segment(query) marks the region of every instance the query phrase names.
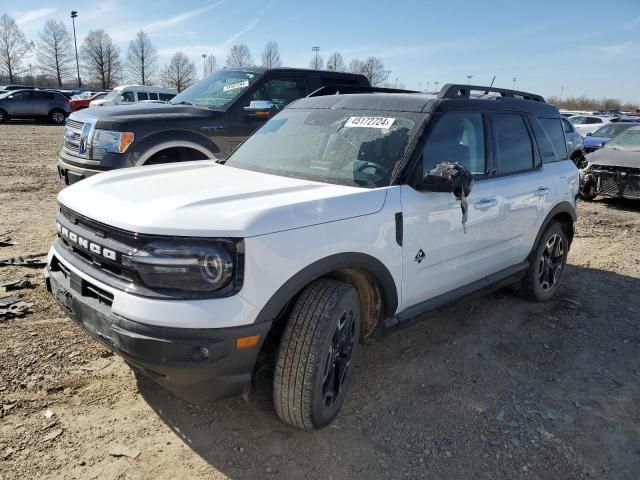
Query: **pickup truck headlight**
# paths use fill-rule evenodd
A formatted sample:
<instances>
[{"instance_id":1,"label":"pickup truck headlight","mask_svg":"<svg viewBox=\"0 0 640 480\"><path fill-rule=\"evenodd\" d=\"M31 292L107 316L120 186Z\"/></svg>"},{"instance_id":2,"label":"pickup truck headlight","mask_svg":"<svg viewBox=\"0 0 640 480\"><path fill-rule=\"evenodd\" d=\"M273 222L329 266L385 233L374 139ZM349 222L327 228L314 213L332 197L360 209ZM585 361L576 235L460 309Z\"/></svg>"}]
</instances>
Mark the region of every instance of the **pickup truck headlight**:
<instances>
[{"instance_id":1,"label":"pickup truck headlight","mask_svg":"<svg viewBox=\"0 0 640 480\"><path fill-rule=\"evenodd\" d=\"M176 291L204 293L220 290L229 285L234 277L235 261L235 249L233 243L181 243L166 241L157 241L148 244L133 255L122 260L124 263L134 267L143 283L149 288Z\"/></svg>"},{"instance_id":2,"label":"pickup truck headlight","mask_svg":"<svg viewBox=\"0 0 640 480\"><path fill-rule=\"evenodd\" d=\"M124 153L134 141L134 134L131 132L120 132L96 129L91 140L92 153L91 158L97 160L101 160L105 152L112 153Z\"/></svg>"}]
</instances>

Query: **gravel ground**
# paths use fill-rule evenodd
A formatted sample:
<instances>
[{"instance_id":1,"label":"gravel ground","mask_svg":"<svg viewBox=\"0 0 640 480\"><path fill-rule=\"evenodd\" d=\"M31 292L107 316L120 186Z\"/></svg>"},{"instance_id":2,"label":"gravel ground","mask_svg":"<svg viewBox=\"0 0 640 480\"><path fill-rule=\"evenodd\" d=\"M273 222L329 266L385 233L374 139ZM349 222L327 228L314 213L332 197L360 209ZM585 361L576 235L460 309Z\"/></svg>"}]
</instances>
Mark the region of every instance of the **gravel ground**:
<instances>
[{"instance_id":1,"label":"gravel ground","mask_svg":"<svg viewBox=\"0 0 640 480\"><path fill-rule=\"evenodd\" d=\"M27 317L0 322L0 479L49 478L53 479L300 478L578 479L582 478L637 479L640 471L640 294L639 203L604 200L579 205L580 220L563 287L556 299L546 304L526 303L504 290L481 300L458 304L390 337L367 344L360 352L350 394L335 424L316 433L301 432L280 423L270 409L255 396L198 407L184 403L148 381L136 380L124 363L78 329L46 295L39 270L20 267L0 267L0 283L29 276L37 287L16 292L19 297L36 304ZM0 247L0 258L46 251L54 236L55 196L59 189L55 174L56 154L62 139L62 127L26 123L0 125L0 234L11 229L15 246Z\"/></svg>"}]
</instances>

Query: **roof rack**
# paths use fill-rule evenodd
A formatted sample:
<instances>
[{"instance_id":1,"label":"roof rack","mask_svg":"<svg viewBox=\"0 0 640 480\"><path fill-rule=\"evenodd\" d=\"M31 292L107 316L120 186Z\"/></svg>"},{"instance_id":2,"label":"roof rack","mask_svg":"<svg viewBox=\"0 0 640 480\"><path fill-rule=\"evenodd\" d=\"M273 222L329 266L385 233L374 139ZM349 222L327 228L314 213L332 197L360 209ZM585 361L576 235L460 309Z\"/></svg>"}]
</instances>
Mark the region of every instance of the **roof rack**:
<instances>
[{"instance_id":1,"label":"roof rack","mask_svg":"<svg viewBox=\"0 0 640 480\"><path fill-rule=\"evenodd\" d=\"M472 85L456 84L445 84L436 96L440 99L447 98L470 98L471 91L478 91L487 94L490 92L499 94L503 97L514 98L519 97L523 99L539 102L546 103L545 99L540 95L509 89Z\"/></svg>"},{"instance_id":2,"label":"roof rack","mask_svg":"<svg viewBox=\"0 0 640 480\"><path fill-rule=\"evenodd\" d=\"M327 86L323 86L307 95L307 98L314 97L331 95L348 94L375 93L421 93L417 91L391 88L373 87L350 85L329 85Z\"/></svg>"}]
</instances>

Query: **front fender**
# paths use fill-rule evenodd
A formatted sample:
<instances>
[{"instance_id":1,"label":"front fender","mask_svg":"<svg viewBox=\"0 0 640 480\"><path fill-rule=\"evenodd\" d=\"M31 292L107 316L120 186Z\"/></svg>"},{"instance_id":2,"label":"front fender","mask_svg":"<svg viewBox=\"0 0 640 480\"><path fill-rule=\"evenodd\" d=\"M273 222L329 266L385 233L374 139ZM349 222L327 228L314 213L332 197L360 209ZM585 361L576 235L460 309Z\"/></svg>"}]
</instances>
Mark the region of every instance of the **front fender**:
<instances>
[{"instance_id":1,"label":"front fender","mask_svg":"<svg viewBox=\"0 0 640 480\"><path fill-rule=\"evenodd\" d=\"M160 151L172 148L181 147L190 148L200 152L208 158L215 159L219 159L223 158L221 148L209 138L190 131L178 130L166 130L154 133L144 138L139 145L135 146L131 159L132 165L137 166L144 165L148 159Z\"/></svg>"}]
</instances>

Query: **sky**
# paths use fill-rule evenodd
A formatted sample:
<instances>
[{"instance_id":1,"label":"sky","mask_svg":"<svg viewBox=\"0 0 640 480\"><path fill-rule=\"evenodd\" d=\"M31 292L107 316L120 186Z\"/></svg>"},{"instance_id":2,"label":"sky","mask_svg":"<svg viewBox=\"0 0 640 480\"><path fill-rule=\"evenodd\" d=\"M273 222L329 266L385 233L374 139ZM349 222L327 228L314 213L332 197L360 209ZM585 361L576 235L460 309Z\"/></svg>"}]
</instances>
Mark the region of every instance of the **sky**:
<instances>
[{"instance_id":1,"label":"sky","mask_svg":"<svg viewBox=\"0 0 640 480\"><path fill-rule=\"evenodd\" d=\"M393 83L396 78L409 89L434 89L435 83L467 83L469 74L473 84L486 85L496 76L495 86L512 87L516 77L516 88L548 96L574 96L607 97L640 104L640 0L537 0L436 1L428 0L370 1L352 0L313 2L286 0L222 0L208 1L186 0L100 0L96 1L0 0L0 12L14 17L29 40L37 40L38 32L49 17L65 20L71 32L70 10L79 11L76 25L79 44L90 29L104 28L125 53L130 40L140 28L148 33L158 50L160 65L167 63L173 52L182 51L194 61L202 74L202 54L215 55L219 65L224 63L229 48L237 42L249 45L255 62L259 64L261 51L268 40L277 40L284 66L307 67L312 57L311 47L318 46L325 60L334 51L341 52L347 64L352 59L375 55L382 59Z\"/></svg>"}]
</instances>

